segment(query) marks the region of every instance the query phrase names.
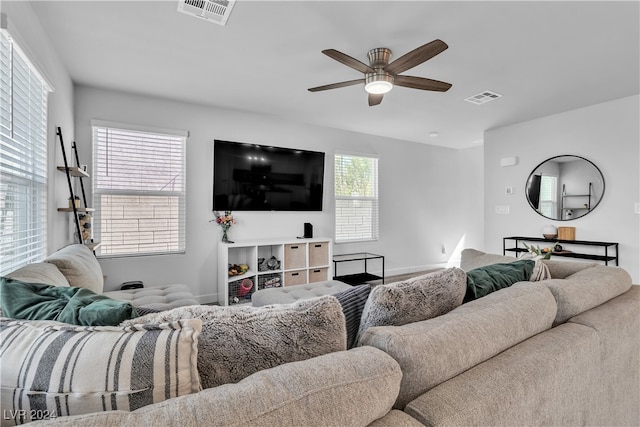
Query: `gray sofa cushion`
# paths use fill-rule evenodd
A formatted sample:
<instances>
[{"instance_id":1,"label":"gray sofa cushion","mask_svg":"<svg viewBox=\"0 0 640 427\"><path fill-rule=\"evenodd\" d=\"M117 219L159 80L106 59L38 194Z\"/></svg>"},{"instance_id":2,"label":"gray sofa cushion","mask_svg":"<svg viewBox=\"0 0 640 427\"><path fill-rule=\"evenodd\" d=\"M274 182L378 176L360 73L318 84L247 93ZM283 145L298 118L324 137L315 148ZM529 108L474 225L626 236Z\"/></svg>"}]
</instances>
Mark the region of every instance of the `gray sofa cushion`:
<instances>
[{"instance_id":1,"label":"gray sofa cushion","mask_svg":"<svg viewBox=\"0 0 640 427\"><path fill-rule=\"evenodd\" d=\"M628 291L632 285L631 277L623 268L598 265L580 270L564 279L552 279L540 281L552 291L558 306L558 311L555 324L563 323L570 318L599 305Z\"/></svg>"},{"instance_id":2,"label":"gray sofa cushion","mask_svg":"<svg viewBox=\"0 0 640 427\"><path fill-rule=\"evenodd\" d=\"M302 360L328 353L346 349L346 339L345 322L341 307L336 298L330 295L287 305L273 305L262 307L240 306L225 307L215 306L187 306L159 313L151 314L123 322L124 325L164 322L187 318L197 318L203 321L202 331L198 340L198 365L203 387L208 388L238 381L258 371L289 362Z\"/></svg>"},{"instance_id":3,"label":"gray sofa cushion","mask_svg":"<svg viewBox=\"0 0 640 427\"><path fill-rule=\"evenodd\" d=\"M54 264L46 263L33 263L18 269L7 275L7 277L16 280L29 283L38 283L56 286L70 286L66 278Z\"/></svg>"},{"instance_id":4,"label":"gray sofa cushion","mask_svg":"<svg viewBox=\"0 0 640 427\"><path fill-rule=\"evenodd\" d=\"M370 345L381 349L396 359L401 366L404 375L396 407L402 408L409 402L428 390L530 337L550 328L556 315L556 303L549 289L540 282L522 282L463 305L442 316L402 326L386 326L369 328L360 339L359 345Z\"/></svg>"},{"instance_id":5,"label":"gray sofa cushion","mask_svg":"<svg viewBox=\"0 0 640 427\"><path fill-rule=\"evenodd\" d=\"M397 394L402 373L394 360L383 352L369 347L327 354L311 360L289 363L256 373L237 383L204 390L199 393L176 398L131 412L122 411L56 419L48 422L47 426L167 426L195 427L210 426L251 427L280 426L285 427L365 426L389 413Z\"/></svg>"},{"instance_id":6,"label":"gray sofa cushion","mask_svg":"<svg viewBox=\"0 0 640 427\"><path fill-rule=\"evenodd\" d=\"M598 397L595 405L596 419L591 425L627 426L640 425L640 355L640 286L634 285L630 290L600 306L596 307L570 319L567 323L575 323L589 327L598 332L600 347L600 353L601 360L598 367L602 375L602 379L597 389Z\"/></svg>"},{"instance_id":7,"label":"gray sofa cushion","mask_svg":"<svg viewBox=\"0 0 640 427\"><path fill-rule=\"evenodd\" d=\"M441 315L457 307L462 303L466 290L466 273L460 269L454 267L444 270L430 273L412 278L406 281L376 286L372 289L363 311L358 334L359 338L369 327L384 325L402 325L427 319Z\"/></svg>"},{"instance_id":8,"label":"gray sofa cushion","mask_svg":"<svg viewBox=\"0 0 640 427\"><path fill-rule=\"evenodd\" d=\"M405 412L395 409L384 416L384 417L377 420L367 426L368 427L424 427L424 424L423 424Z\"/></svg>"},{"instance_id":9,"label":"gray sofa cushion","mask_svg":"<svg viewBox=\"0 0 640 427\"><path fill-rule=\"evenodd\" d=\"M550 260L543 260L542 262L546 265L550 273L551 278L558 279L563 279L580 271L593 267L597 266L602 264L582 262L561 261Z\"/></svg>"},{"instance_id":10,"label":"gray sofa cushion","mask_svg":"<svg viewBox=\"0 0 640 427\"><path fill-rule=\"evenodd\" d=\"M466 248L461 253L461 257L460 268L466 271L485 266L498 263L509 263L517 260L517 258L510 256L505 256L487 253L471 248Z\"/></svg>"},{"instance_id":11,"label":"gray sofa cushion","mask_svg":"<svg viewBox=\"0 0 640 427\"><path fill-rule=\"evenodd\" d=\"M579 325L565 324L536 335L428 391L407 405L405 411L427 426L539 426L620 425L615 423L597 423L594 414L595 395L602 384L599 380L599 338L595 330Z\"/></svg>"},{"instance_id":12,"label":"gray sofa cushion","mask_svg":"<svg viewBox=\"0 0 640 427\"><path fill-rule=\"evenodd\" d=\"M55 265L65 277L71 286L87 288L97 293L102 293L104 281L102 270L97 260L91 250L84 245L80 244L72 244L57 251L45 259L45 262L50 263Z\"/></svg>"}]
</instances>

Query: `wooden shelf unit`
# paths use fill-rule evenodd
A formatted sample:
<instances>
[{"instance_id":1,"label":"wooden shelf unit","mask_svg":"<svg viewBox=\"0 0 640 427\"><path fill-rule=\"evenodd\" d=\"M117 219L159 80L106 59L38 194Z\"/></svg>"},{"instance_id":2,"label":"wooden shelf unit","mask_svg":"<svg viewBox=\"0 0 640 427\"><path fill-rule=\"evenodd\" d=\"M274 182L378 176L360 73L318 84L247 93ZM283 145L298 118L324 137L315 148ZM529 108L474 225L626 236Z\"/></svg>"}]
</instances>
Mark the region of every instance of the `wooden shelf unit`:
<instances>
[{"instance_id":1,"label":"wooden shelf unit","mask_svg":"<svg viewBox=\"0 0 640 427\"><path fill-rule=\"evenodd\" d=\"M68 187L72 206L68 207L61 207L57 209L60 212L72 213L78 242L86 246L94 252L100 246L100 242L94 242L92 229L90 231L90 236L87 240L83 238L83 226L81 226L81 217L85 222L87 213L95 212L94 208L86 207L87 203L83 180L83 178L88 178L89 174L84 170L78 166L69 166L61 128L57 126L57 135L60 141L64 164L64 166L58 166L57 170L64 172L67 178ZM83 207L74 201L81 198L76 196L72 182L72 178L77 178L81 188ZM72 144L72 148L74 155L76 164L80 164L75 140ZM92 226L91 221L87 221L85 225Z\"/></svg>"},{"instance_id":2,"label":"wooden shelf unit","mask_svg":"<svg viewBox=\"0 0 640 427\"><path fill-rule=\"evenodd\" d=\"M332 257L332 239L319 237L307 239L288 239L226 243L218 242L218 303L223 306L251 303L251 296L256 290L272 287L291 286L328 280L332 277L330 261ZM235 264L246 264L249 269L241 275L229 276L229 266ZM272 256L276 259L275 268L260 269L259 259L269 260ZM252 283L252 289L248 292L242 291L243 281L249 279ZM246 286L250 285L245 281Z\"/></svg>"},{"instance_id":3,"label":"wooden shelf unit","mask_svg":"<svg viewBox=\"0 0 640 427\"><path fill-rule=\"evenodd\" d=\"M588 193L584 194L567 194L565 184L563 184L561 198L562 198L561 211L562 219L572 219L573 216L572 211L591 211L592 207L593 185L590 181L588 187ZM582 216L587 213L583 213L577 217ZM581 202L582 206L578 206ZM587 204L582 202L587 201Z\"/></svg>"},{"instance_id":4,"label":"wooden shelf unit","mask_svg":"<svg viewBox=\"0 0 640 427\"><path fill-rule=\"evenodd\" d=\"M597 254L576 252L565 250L561 252L552 254L552 257L564 257L588 260L600 261L608 265L610 261L615 261L615 265L619 266L619 243L615 242L590 241L584 240L571 240L551 239L519 236L503 237L503 256L508 252L514 252L517 258L519 254L529 252L526 248L518 246L520 242L544 242L553 244L557 243L563 245L573 245L591 247L598 247L604 249L604 254ZM508 239L515 242L513 247L507 247ZM609 251L613 249L615 253Z\"/></svg>"}]
</instances>

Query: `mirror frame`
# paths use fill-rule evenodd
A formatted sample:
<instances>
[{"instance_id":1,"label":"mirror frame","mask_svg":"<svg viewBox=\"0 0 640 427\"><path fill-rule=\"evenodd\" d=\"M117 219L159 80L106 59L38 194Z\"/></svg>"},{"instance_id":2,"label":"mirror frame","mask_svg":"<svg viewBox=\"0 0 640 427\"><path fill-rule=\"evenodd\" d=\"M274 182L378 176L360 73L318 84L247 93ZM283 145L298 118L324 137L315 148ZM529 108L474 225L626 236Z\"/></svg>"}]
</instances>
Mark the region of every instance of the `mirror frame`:
<instances>
[{"instance_id":1,"label":"mirror frame","mask_svg":"<svg viewBox=\"0 0 640 427\"><path fill-rule=\"evenodd\" d=\"M591 161L581 156L570 154L564 154L551 157L539 163L529 174L525 183L525 197L530 207L539 215L546 219L554 221L570 221L585 217L587 215L593 211L600 203L604 197L606 186L604 176L599 168ZM529 189L530 181L535 171L539 169L543 164L561 157L573 157L585 161L592 166L593 166L600 176L602 181L602 192L596 204L587 212L582 215L565 219L562 218L558 219L549 217L542 214L532 203L529 196Z\"/></svg>"}]
</instances>

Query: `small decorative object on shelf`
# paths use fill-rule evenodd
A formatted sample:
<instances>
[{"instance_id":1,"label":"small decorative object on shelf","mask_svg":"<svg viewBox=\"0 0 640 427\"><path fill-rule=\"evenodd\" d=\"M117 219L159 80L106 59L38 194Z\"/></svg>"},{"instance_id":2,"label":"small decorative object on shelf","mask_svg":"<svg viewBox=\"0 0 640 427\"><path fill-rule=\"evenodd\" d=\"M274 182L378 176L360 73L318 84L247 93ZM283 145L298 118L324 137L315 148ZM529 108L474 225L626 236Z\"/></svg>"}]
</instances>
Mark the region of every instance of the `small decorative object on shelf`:
<instances>
[{"instance_id":1,"label":"small decorative object on shelf","mask_svg":"<svg viewBox=\"0 0 640 427\"><path fill-rule=\"evenodd\" d=\"M557 228L553 225L548 225L543 228L543 235L545 239L556 239L558 236L558 232Z\"/></svg>"},{"instance_id":2,"label":"small decorative object on shelf","mask_svg":"<svg viewBox=\"0 0 640 427\"><path fill-rule=\"evenodd\" d=\"M234 276L245 274L248 271L249 267L247 264L229 264L228 273L229 277Z\"/></svg>"},{"instance_id":3,"label":"small decorative object on shelf","mask_svg":"<svg viewBox=\"0 0 640 427\"><path fill-rule=\"evenodd\" d=\"M261 271L275 270L280 268L280 261L274 256L271 257L271 258L267 260L264 258L259 258L258 261L258 270Z\"/></svg>"},{"instance_id":4,"label":"small decorative object on shelf","mask_svg":"<svg viewBox=\"0 0 640 427\"><path fill-rule=\"evenodd\" d=\"M69 198L69 208L73 209L73 208L75 204L75 208L80 208L80 198L77 196L72 197Z\"/></svg>"},{"instance_id":5,"label":"small decorative object on shelf","mask_svg":"<svg viewBox=\"0 0 640 427\"><path fill-rule=\"evenodd\" d=\"M222 242L227 243L235 243L228 239L228 231L231 226L237 222L233 217L230 211L224 211L224 214L222 214L218 211L214 211L216 218L209 222L215 222L220 225L223 231Z\"/></svg>"},{"instance_id":6,"label":"small decorative object on shelf","mask_svg":"<svg viewBox=\"0 0 640 427\"><path fill-rule=\"evenodd\" d=\"M541 248L538 246L532 245L530 246L523 242L524 247L528 250L528 252L532 254L534 259L543 259L548 260L555 251L555 243L553 246L545 248Z\"/></svg>"},{"instance_id":7,"label":"small decorative object on shelf","mask_svg":"<svg viewBox=\"0 0 640 427\"><path fill-rule=\"evenodd\" d=\"M238 296L241 297L246 297L246 295L250 292L253 287L253 281L247 278L242 280L238 289Z\"/></svg>"},{"instance_id":8,"label":"small decorative object on shelf","mask_svg":"<svg viewBox=\"0 0 640 427\"><path fill-rule=\"evenodd\" d=\"M89 214L85 214L79 213L78 216L79 223L81 230L82 235L81 240L85 243L90 243L93 236L92 229L92 216Z\"/></svg>"}]
</instances>

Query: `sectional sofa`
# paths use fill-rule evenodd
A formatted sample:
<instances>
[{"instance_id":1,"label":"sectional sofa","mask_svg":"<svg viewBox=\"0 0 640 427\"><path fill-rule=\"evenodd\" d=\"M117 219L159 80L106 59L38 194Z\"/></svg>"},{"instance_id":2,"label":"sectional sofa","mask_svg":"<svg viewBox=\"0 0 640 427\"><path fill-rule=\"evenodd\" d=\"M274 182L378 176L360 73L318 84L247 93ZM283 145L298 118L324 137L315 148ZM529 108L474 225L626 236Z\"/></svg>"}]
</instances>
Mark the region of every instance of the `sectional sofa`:
<instances>
[{"instance_id":1,"label":"sectional sofa","mask_svg":"<svg viewBox=\"0 0 640 427\"><path fill-rule=\"evenodd\" d=\"M201 389L194 371L196 354L191 353L191 392L144 406L35 421L47 425L123 425L323 426L571 425L640 425L640 286L632 286L630 275L621 268L585 263L544 261L552 278L536 282L523 281L433 317L400 325L380 325L361 330L356 347L346 350L346 330L337 297L325 296L291 305L246 308L230 313L228 308L183 307L179 313L192 313L201 320L171 322L171 314L165 318L173 330L192 331L190 345L195 349L196 341L213 340L235 324L253 325L256 320L270 330L269 316L278 315L273 327L283 329L273 336L275 348L311 346L306 330L320 331L324 346L314 355L252 372L239 381ZM464 251L460 268L469 271L490 264L515 260L468 249ZM233 371L237 365L220 355L207 360L196 359L201 379L213 381L202 368L215 370L219 362L232 363L224 369ZM252 333L245 328L226 338L231 348ZM222 351L223 344L199 348L198 357ZM283 314L290 315L293 322L282 324ZM71 327L57 326L57 331L71 333ZM9 326L17 322L4 320L3 334ZM15 425L15 416L2 425ZM207 328L219 328L207 336ZM19 421L31 421L28 413ZM131 398L119 408L132 404Z\"/></svg>"}]
</instances>

